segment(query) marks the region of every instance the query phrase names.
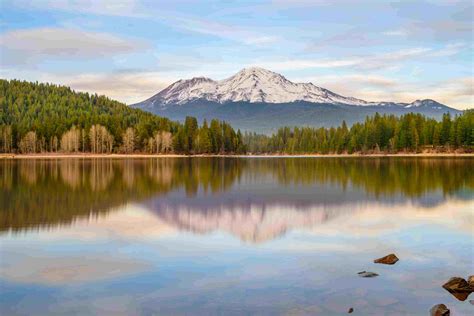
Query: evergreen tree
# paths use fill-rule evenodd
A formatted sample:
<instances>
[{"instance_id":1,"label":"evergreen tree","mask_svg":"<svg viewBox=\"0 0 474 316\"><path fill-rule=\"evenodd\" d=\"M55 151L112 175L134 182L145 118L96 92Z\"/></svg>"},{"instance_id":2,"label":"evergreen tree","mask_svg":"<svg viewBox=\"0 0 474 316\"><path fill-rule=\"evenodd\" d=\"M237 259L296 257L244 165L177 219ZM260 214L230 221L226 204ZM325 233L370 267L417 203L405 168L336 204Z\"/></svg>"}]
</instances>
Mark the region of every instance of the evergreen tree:
<instances>
[{"instance_id":1,"label":"evergreen tree","mask_svg":"<svg viewBox=\"0 0 474 316\"><path fill-rule=\"evenodd\" d=\"M198 126L197 119L194 117L187 116L185 120L183 132L184 132L184 151L187 153L193 153L195 149L195 140L197 136L198 130Z\"/></svg>"},{"instance_id":2,"label":"evergreen tree","mask_svg":"<svg viewBox=\"0 0 474 316\"><path fill-rule=\"evenodd\" d=\"M201 153L211 153L212 151L212 146L211 142L210 131L206 120L204 120L203 124L198 134L198 152Z\"/></svg>"}]
</instances>

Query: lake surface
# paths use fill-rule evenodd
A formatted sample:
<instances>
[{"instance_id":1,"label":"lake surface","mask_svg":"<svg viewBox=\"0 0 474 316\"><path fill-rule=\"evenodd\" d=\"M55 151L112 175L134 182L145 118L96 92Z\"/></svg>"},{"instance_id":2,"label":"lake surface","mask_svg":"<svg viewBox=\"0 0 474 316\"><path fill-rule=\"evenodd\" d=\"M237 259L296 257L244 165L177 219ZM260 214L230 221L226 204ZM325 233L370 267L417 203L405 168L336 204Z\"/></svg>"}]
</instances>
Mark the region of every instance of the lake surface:
<instances>
[{"instance_id":1,"label":"lake surface","mask_svg":"<svg viewBox=\"0 0 474 316\"><path fill-rule=\"evenodd\" d=\"M466 277L474 273L474 158L161 158L157 159L102 159L0 160L0 315L343 315L353 306L355 315L427 315L434 304L445 303L453 315L474 315L474 293L466 301L459 301L440 286L452 276ZM374 264L372 260L394 252L401 260L393 266ZM364 270L379 273L377 278L360 278L357 273Z\"/></svg>"}]
</instances>

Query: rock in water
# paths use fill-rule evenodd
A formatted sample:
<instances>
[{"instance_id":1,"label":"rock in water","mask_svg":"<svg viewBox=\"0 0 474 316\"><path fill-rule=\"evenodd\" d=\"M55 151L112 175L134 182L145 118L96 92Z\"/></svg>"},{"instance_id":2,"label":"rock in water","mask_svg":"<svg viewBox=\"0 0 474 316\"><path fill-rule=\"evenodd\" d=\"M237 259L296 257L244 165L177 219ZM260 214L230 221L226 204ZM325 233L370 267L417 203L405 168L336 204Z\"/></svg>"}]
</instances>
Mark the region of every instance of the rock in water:
<instances>
[{"instance_id":1,"label":"rock in water","mask_svg":"<svg viewBox=\"0 0 474 316\"><path fill-rule=\"evenodd\" d=\"M462 301L466 300L470 293L473 292L473 288L470 285L465 279L458 277L453 277L441 287L445 289L449 292L459 300Z\"/></svg>"},{"instance_id":2,"label":"rock in water","mask_svg":"<svg viewBox=\"0 0 474 316\"><path fill-rule=\"evenodd\" d=\"M350 309L349 307L348 313L353 313L354 309L351 307Z\"/></svg>"},{"instance_id":3,"label":"rock in water","mask_svg":"<svg viewBox=\"0 0 474 316\"><path fill-rule=\"evenodd\" d=\"M449 291L460 292L472 292L472 290L468 282L464 279L460 277L453 277L447 282L442 287Z\"/></svg>"},{"instance_id":4,"label":"rock in water","mask_svg":"<svg viewBox=\"0 0 474 316\"><path fill-rule=\"evenodd\" d=\"M361 271L363 272L358 272L358 275L365 278L370 278L378 276L378 274L373 272Z\"/></svg>"},{"instance_id":5,"label":"rock in water","mask_svg":"<svg viewBox=\"0 0 474 316\"><path fill-rule=\"evenodd\" d=\"M450 314L450 310L443 304L439 304L434 306L430 309L430 315L433 316L449 316Z\"/></svg>"},{"instance_id":6,"label":"rock in water","mask_svg":"<svg viewBox=\"0 0 474 316\"><path fill-rule=\"evenodd\" d=\"M374 260L374 263L378 263L392 265L396 263L399 259L394 253L390 254L381 258Z\"/></svg>"},{"instance_id":7,"label":"rock in water","mask_svg":"<svg viewBox=\"0 0 474 316\"><path fill-rule=\"evenodd\" d=\"M472 291L474 292L474 275L470 275L472 276L469 276L467 281L469 285L470 286Z\"/></svg>"}]
</instances>

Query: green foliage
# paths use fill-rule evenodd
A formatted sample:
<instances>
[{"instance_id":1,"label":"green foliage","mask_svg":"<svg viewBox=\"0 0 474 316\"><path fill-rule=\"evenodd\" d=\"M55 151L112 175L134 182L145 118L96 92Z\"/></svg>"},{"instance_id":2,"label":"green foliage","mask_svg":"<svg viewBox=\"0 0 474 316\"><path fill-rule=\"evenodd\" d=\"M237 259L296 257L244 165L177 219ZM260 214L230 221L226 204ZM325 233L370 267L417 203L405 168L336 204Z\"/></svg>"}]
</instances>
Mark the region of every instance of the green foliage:
<instances>
[{"instance_id":1,"label":"green foliage","mask_svg":"<svg viewBox=\"0 0 474 316\"><path fill-rule=\"evenodd\" d=\"M315 153L328 154L361 152L365 153L390 152L418 152L424 149L441 150L451 150L461 148L468 151L473 150L474 140L474 110L467 110L461 115L451 118L450 114L445 114L441 123L420 114L411 113L398 117L391 115L381 115L377 113L371 117L367 117L364 123L356 123L349 130L344 122L339 128L324 128L296 127L292 129L288 127L280 128L275 135L268 136L246 133L243 138L248 149L253 153L270 153L303 154Z\"/></svg>"},{"instance_id":2,"label":"green foliage","mask_svg":"<svg viewBox=\"0 0 474 316\"><path fill-rule=\"evenodd\" d=\"M92 126L105 127L104 133L110 133L112 141L112 152L123 151L124 144L131 141L125 139L124 135L133 135L133 149L143 152L147 150L150 138L156 137L157 132L171 132L173 139L173 152L190 154L203 152L208 153L224 153L243 152L242 140L232 128L227 123L216 121L213 126L218 129L209 131L209 138L219 138L219 146L211 146L205 142L201 150L197 141L201 131L195 117L187 117L183 125L141 110L131 108L119 102L108 99L107 97L76 92L67 87L50 84L34 83L15 80L0 80L0 151L5 152L18 152L22 143L31 152L41 152L56 151L58 140L74 126L85 136L82 141L81 151L91 151L97 143L91 137L90 131ZM35 140L31 137L24 139L29 132L35 132ZM224 148L222 137L227 137ZM129 128L133 129L126 133Z\"/></svg>"}]
</instances>

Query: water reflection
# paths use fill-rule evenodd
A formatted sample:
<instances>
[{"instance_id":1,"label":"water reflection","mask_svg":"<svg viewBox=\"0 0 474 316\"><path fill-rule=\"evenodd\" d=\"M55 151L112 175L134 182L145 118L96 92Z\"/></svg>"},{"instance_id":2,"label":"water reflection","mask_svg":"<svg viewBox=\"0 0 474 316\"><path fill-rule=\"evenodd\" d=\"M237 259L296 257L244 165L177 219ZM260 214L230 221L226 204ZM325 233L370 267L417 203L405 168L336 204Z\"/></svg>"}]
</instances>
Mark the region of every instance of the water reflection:
<instances>
[{"instance_id":1,"label":"water reflection","mask_svg":"<svg viewBox=\"0 0 474 316\"><path fill-rule=\"evenodd\" d=\"M470 159L420 159L406 158L340 159L284 158L280 159L178 158L117 160L111 159L5 160L0 162L0 231L50 227L69 224L80 218L94 219L130 202L141 203L164 220L179 228L195 232L205 232L220 228L236 233L244 240L262 241L280 235L290 228L322 222L349 210L343 206L351 203L351 212L355 211L357 203L375 201L393 204L410 201L427 207L436 206L448 198L469 199L474 188L474 175L466 171L474 169L474 161ZM260 228L270 221L275 228L270 231Z\"/></svg>"},{"instance_id":2,"label":"water reflection","mask_svg":"<svg viewBox=\"0 0 474 316\"><path fill-rule=\"evenodd\" d=\"M0 161L0 314L11 315L49 314L116 315L237 315L248 314L271 315L342 315L352 306L358 315L426 315L433 304L446 303L454 315L467 315L472 309L467 300L461 303L440 286L452 276L472 275L472 234L474 227L473 200L473 159L422 159L416 158L326 159L298 158L288 159L180 158L176 159L84 159ZM394 266L373 265L372 260L394 251L401 260ZM374 271L381 276L369 280L358 277L357 271Z\"/></svg>"}]
</instances>

